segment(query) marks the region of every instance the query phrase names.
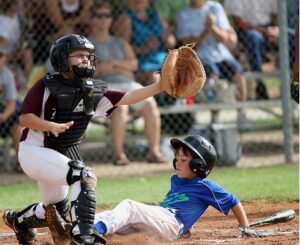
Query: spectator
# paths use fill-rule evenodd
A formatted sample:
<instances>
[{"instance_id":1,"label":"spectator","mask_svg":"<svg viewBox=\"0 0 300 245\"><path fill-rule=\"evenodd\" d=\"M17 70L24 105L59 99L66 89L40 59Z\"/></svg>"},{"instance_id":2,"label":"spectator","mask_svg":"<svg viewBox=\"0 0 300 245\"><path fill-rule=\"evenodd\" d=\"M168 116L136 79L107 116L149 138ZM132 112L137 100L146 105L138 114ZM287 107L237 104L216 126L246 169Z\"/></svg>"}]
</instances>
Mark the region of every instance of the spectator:
<instances>
[{"instance_id":1,"label":"spectator","mask_svg":"<svg viewBox=\"0 0 300 245\"><path fill-rule=\"evenodd\" d=\"M279 33L279 28L277 20L277 0L226 0L224 4L226 10L228 14L232 19L234 27L237 31L239 39L245 48L247 53L251 70L261 72L262 70L262 65L265 59L265 53L266 49L273 49L278 47ZM268 99L269 97L265 84L261 79L258 78L256 88L256 99ZM292 47L294 36L294 26L288 33L290 46ZM293 56L292 52L290 56Z\"/></svg>"},{"instance_id":2,"label":"spectator","mask_svg":"<svg viewBox=\"0 0 300 245\"><path fill-rule=\"evenodd\" d=\"M8 51L4 48L0 48L0 130L0 135L4 138L12 134L13 144L17 155L19 145L19 141L21 134L21 128L18 123L18 115L16 107L17 105L17 93L15 81L14 76L12 72L6 65L7 59L7 55ZM17 165L15 170L19 172L20 168L19 165Z\"/></svg>"},{"instance_id":3,"label":"spectator","mask_svg":"<svg viewBox=\"0 0 300 245\"><path fill-rule=\"evenodd\" d=\"M179 12L177 16L176 23L177 27L176 31L177 37L183 44L194 43L196 44L195 50L203 63L209 79L215 80L219 78L226 78L230 81L236 82L237 86L237 90L236 99L239 101L245 101L247 98L247 90L246 81L242 74L242 66L232 55L226 46L235 42L236 35L233 29L230 25L222 5L216 2L201 0L191 0L190 5ZM238 118L238 125L241 127L248 127L249 123L243 111L239 109Z\"/></svg>"},{"instance_id":4,"label":"spectator","mask_svg":"<svg viewBox=\"0 0 300 245\"><path fill-rule=\"evenodd\" d=\"M125 13L120 15L114 24L113 31L116 35L125 39L131 44L137 56L139 64L138 65L138 70L136 75L138 80L142 81L143 85L151 84L153 81L152 72L160 70L166 54L166 48L172 48L175 46L176 42L174 35L165 31L167 23L160 17L155 9L150 7L148 0L126 0L126 4Z\"/></svg>"},{"instance_id":5,"label":"spectator","mask_svg":"<svg viewBox=\"0 0 300 245\"><path fill-rule=\"evenodd\" d=\"M21 19L21 12L22 2L18 0L2 0L0 10L0 45L6 48L8 52L8 62L13 69L14 74L16 79L16 83L19 89L25 87L26 80L26 76L28 76L31 71L33 66L31 50L25 45L23 35L22 29L25 19Z\"/></svg>"},{"instance_id":6,"label":"spectator","mask_svg":"<svg viewBox=\"0 0 300 245\"><path fill-rule=\"evenodd\" d=\"M112 22L112 7L107 3L95 3L91 9L92 23L92 30L90 39L93 43L96 49L96 54L99 62L97 65L95 76L108 82L109 90L123 90L125 91L136 88L141 87L140 84L134 81L134 71L137 67L137 61L133 50L128 42L122 39L113 36L109 33ZM145 124L145 133L149 143L149 153L147 158L149 162L162 163L168 161L162 155L159 150L160 136L160 127L161 125L159 111L156 103L153 97L150 98L130 106L131 109L137 111L143 116ZM122 106L115 110L110 117L111 119L111 124L113 143L116 156L114 163L117 165L126 165L129 161L124 151L123 146L127 120L128 106Z\"/></svg>"},{"instance_id":7,"label":"spectator","mask_svg":"<svg viewBox=\"0 0 300 245\"><path fill-rule=\"evenodd\" d=\"M1 3L0 12L1 10L0 17L0 45L5 47L9 53L13 53L17 48L19 44L19 40L21 33L20 25L17 14L18 8L18 1L4 0Z\"/></svg>"},{"instance_id":8,"label":"spectator","mask_svg":"<svg viewBox=\"0 0 300 245\"><path fill-rule=\"evenodd\" d=\"M171 25L174 27L175 27L176 20L176 16L179 10L183 9L184 7L188 6L189 2L189 0L163 0L165 1L153 0L155 8L169 23Z\"/></svg>"},{"instance_id":9,"label":"spectator","mask_svg":"<svg viewBox=\"0 0 300 245\"><path fill-rule=\"evenodd\" d=\"M27 21L27 45L32 49L33 55L33 61L34 65L38 65L45 62L49 55L49 50L51 46L53 40L53 36L56 32L55 27L51 20L49 16L49 11L45 8L47 0L33 0L29 1L24 1L24 10L26 15Z\"/></svg>"},{"instance_id":10,"label":"spectator","mask_svg":"<svg viewBox=\"0 0 300 245\"><path fill-rule=\"evenodd\" d=\"M176 16L179 10L183 9L184 7L188 6L189 2L189 0L166 0L162 1L158 0L153 0L155 1L152 1L155 8L163 18L167 21L168 25L167 24L168 29L166 31L170 33L175 34L176 27L175 26L176 20Z\"/></svg>"},{"instance_id":11,"label":"spectator","mask_svg":"<svg viewBox=\"0 0 300 245\"><path fill-rule=\"evenodd\" d=\"M83 35L87 35L89 26L89 18L86 17L89 16L89 9L92 3L92 0L46 0L46 4L48 12L49 12L49 16L56 30L56 34L55 38L68 33L75 33Z\"/></svg>"}]
</instances>

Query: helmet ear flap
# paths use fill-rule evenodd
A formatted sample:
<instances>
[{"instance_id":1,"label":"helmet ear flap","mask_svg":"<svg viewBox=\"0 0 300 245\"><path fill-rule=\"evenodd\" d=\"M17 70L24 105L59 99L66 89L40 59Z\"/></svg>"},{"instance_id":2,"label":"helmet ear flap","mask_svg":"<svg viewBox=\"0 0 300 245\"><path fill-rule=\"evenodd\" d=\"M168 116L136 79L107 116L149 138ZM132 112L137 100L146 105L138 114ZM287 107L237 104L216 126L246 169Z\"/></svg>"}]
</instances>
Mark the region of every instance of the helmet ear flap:
<instances>
[{"instance_id":1,"label":"helmet ear flap","mask_svg":"<svg viewBox=\"0 0 300 245\"><path fill-rule=\"evenodd\" d=\"M173 166L176 171L176 165L177 159L175 157L173 160Z\"/></svg>"},{"instance_id":2,"label":"helmet ear flap","mask_svg":"<svg viewBox=\"0 0 300 245\"><path fill-rule=\"evenodd\" d=\"M68 53L64 51L62 52L61 53L61 72L68 72L70 69L69 61L68 57Z\"/></svg>"},{"instance_id":3,"label":"helmet ear flap","mask_svg":"<svg viewBox=\"0 0 300 245\"><path fill-rule=\"evenodd\" d=\"M59 46L58 45L55 49L54 47L50 55L50 57L51 63L55 71L62 72L68 72L70 69L68 55L68 53Z\"/></svg>"},{"instance_id":4,"label":"helmet ear flap","mask_svg":"<svg viewBox=\"0 0 300 245\"><path fill-rule=\"evenodd\" d=\"M192 172L196 173L198 175L203 176L201 175L205 174L206 169L206 165L205 162L204 162L200 159L192 159L191 161L190 159L189 166ZM176 166L177 160L175 157L173 160L173 166L176 171Z\"/></svg>"},{"instance_id":5,"label":"helmet ear flap","mask_svg":"<svg viewBox=\"0 0 300 245\"><path fill-rule=\"evenodd\" d=\"M205 174L206 168L206 163L200 159L192 159L189 163L190 168L192 172L196 173L198 175L203 176L201 175Z\"/></svg>"}]
</instances>

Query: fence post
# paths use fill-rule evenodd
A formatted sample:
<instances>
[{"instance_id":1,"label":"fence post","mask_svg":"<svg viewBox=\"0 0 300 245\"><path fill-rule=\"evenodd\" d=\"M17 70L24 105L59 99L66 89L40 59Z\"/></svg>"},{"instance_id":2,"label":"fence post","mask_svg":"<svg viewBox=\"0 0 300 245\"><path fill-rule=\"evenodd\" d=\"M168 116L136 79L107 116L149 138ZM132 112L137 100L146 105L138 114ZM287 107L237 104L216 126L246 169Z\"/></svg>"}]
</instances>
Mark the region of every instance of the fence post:
<instances>
[{"instance_id":1,"label":"fence post","mask_svg":"<svg viewBox=\"0 0 300 245\"><path fill-rule=\"evenodd\" d=\"M281 88L281 96L283 115L284 146L285 162L288 163L292 162L293 148L293 137L292 114L292 108L290 90L290 77L289 56L288 47L289 43L288 43L287 20L287 0L277 0L278 7L279 29L280 27L279 47L280 68Z\"/></svg>"}]
</instances>

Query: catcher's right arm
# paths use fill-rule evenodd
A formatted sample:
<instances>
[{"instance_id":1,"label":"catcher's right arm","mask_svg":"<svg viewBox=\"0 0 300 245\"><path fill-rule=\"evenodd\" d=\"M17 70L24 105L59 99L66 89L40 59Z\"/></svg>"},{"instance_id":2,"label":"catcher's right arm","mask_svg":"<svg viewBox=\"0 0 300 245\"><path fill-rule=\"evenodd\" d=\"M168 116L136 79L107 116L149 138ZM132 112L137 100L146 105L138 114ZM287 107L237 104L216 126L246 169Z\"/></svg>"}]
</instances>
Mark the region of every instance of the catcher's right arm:
<instances>
[{"instance_id":1,"label":"catcher's right arm","mask_svg":"<svg viewBox=\"0 0 300 245\"><path fill-rule=\"evenodd\" d=\"M194 44L189 44L176 49L170 50L167 55L164 61L161 72L162 86L166 93L172 96L183 99L194 95L200 91L203 87L206 81L206 74L203 66L195 51L193 50Z\"/></svg>"}]
</instances>

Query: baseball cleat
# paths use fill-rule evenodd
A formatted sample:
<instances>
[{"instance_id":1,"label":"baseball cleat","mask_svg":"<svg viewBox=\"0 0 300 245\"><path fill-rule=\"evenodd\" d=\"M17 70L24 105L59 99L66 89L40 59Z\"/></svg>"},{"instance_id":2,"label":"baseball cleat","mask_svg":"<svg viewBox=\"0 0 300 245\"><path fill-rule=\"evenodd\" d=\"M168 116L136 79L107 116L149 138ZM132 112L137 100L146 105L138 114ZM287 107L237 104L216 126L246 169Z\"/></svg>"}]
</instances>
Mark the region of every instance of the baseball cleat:
<instances>
[{"instance_id":1,"label":"baseball cleat","mask_svg":"<svg viewBox=\"0 0 300 245\"><path fill-rule=\"evenodd\" d=\"M35 229L31 228L21 228L17 226L17 212L15 211L6 211L3 215L3 220L7 226L8 226L15 232L17 239L21 245L33 245L34 243L35 238L37 234L37 232Z\"/></svg>"}]
</instances>

